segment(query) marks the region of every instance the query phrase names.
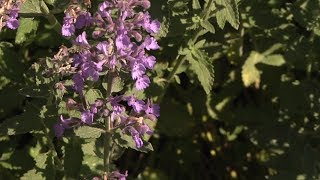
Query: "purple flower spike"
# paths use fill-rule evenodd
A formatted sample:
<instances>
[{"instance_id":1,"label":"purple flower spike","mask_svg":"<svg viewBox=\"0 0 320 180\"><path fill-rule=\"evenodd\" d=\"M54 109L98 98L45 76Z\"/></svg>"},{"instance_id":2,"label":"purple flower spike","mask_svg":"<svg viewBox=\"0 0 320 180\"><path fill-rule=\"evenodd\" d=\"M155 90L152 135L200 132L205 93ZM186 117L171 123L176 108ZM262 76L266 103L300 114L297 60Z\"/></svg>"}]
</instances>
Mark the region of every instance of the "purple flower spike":
<instances>
[{"instance_id":1,"label":"purple flower spike","mask_svg":"<svg viewBox=\"0 0 320 180\"><path fill-rule=\"evenodd\" d=\"M89 11L85 10L81 4L74 3L67 8L63 21L62 34L65 36L71 36L73 46L66 49L65 56L55 60L58 71L53 73L58 73L62 75L61 78L66 80L72 76L74 93L78 93L78 96L67 92L66 97L73 97L79 99L85 98L83 92L91 87L85 84L89 81L95 81L92 88L100 87L102 82L106 82L99 76L108 76L111 71L113 75L122 78L123 73L129 73L135 82L135 88L138 90L143 90L150 86L150 81L146 71L154 68L156 62L156 58L148 54L148 50L155 50L160 48L153 34L160 32L160 22L156 20L152 20L150 14L146 11L150 6L150 0L106 0L98 5L98 9L92 16ZM76 121L78 125L90 125L94 123L95 116L100 117L111 117L111 128L120 128L122 132L132 137L136 147L141 149L144 145L143 135L153 133L151 128L146 124L146 120L155 120L160 114L159 106L150 102L150 99L146 102L133 96L127 96L123 95L113 96L114 94L108 97L98 98L93 104L87 104L82 101L78 102L73 101L67 102L67 110L75 110L81 112L81 117L70 120L61 118L59 123L54 126L56 136L61 137L66 129ZM122 174L118 172L109 173L108 179L114 180L117 179L124 180L128 174ZM59 69L68 69L67 73L62 74ZM65 91L69 90L67 83L62 87L65 87ZM12 11L12 18L18 14L14 11ZM86 36L89 31L92 36ZM123 102L127 102L124 106Z\"/></svg>"},{"instance_id":2,"label":"purple flower spike","mask_svg":"<svg viewBox=\"0 0 320 180\"><path fill-rule=\"evenodd\" d=\"M114 171L111 173L110 174L109 178L112 180L126 180L126 178L128 175L127 171L126 170L125 174L118 173L120 172L118 171Z\"/></svg>"}]
</instances>

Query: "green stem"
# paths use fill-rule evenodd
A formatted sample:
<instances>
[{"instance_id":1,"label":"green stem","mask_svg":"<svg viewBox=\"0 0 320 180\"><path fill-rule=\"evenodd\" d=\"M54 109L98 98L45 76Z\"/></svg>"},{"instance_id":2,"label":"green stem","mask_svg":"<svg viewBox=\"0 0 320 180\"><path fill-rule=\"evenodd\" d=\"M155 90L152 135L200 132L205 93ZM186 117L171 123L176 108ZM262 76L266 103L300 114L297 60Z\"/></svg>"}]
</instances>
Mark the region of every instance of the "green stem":
<instances>
[{"instance_id":1,"label":"green stem","mask_svg":"<svg viewBox=\"0 0 320 180\"><path fill-rule=\"evenodd\" d=\"M113 143L111 137L111 118L109 115L108 118L105 119L105 128L106 132L104 134L104 179L107 179L108 175L108 174L110 171L111 150L111 148ZM112 85L113 79L113 72L109 72L107 86L106 98L111 96Z\"/></svg>"},{"instance_id":2,"label":"green stem","mask_svg":"<svg viewBox=\"0 0 320 180\"><path fill-rule=\"evenodd\" d=\"M61 30L62 26L61 25L53 14L52 14L44 1L41 1L40 6L41 12L43 12L44 16L49 22L53 27L53 28L57 33L61 34Z\"/></svg>"},{"instance_id":3,"label":"green stem","mask_svg":"<svg viewBox=\"0 0 320 180\"><path fill-rule=\"evenodd\" d=\"M110 160L111 148L111 144L110 123L111 120L110 115L105 121L105 125L106 131L104 135L104 170L106 175L108 176L108 174L110 170Z\"/></svg>"},{"instance_id":4,"label":"green stem","mask_svg":"<svg viewBox=\"0 0 320 180\"><path fill-rule=\"evenodd\" d=\"M162 92L159 96L157 100L157 103L161 103L162 100L170 84L177 72L177 71L182 64L184 63L187 58L188 57L184 56L178 55L174 61L173 60L173 65L174 65L172 70L168 76L166 80L166 83ZM209 18L211 12L210 8L211 9L213 4L213 0L209 0L206 7L201 13L201 19L206 20ZM191 44L195 44L200 36L203 35L203 28L199 27L195 33L193 35L191 41ZM185 46L188 46L190 43L189 41ZM183 49L185 48L180 48Z\"/></svg>"},{"instance_id":5,"label":"green stem","mask_svg":"<svg viewBox=\"0 0 320 180\"><path fill-rule=\"evenodd\" d=\"M59 171L60 170L64 169L63 168L63 167L62 163L58 157L53 143L52 144L52 140L49 135L48 129L44 122L43 121L42 117L41 119L41 123L43 127L45 136L47 139L48 143L51 153L53 153L53 157L54 157L56 163L57 163Z\"/></svg>"},{"instance_id":6,"label":"green stem","mask_svg":"<svg viewBox=\"0 0 320 180\"><path fill-rule=\"evenodd\" d=\"M310 49L308 53L309 55L308 59L309 61L307 65L306 70L307 79L310 80L312 76L312 73L313 65L315 57L313 51L315 49L311 48ZM315 35L316 34L312 33L309 40L310 40L311 44L313 44L314 43Z\"/></svg>"},{"instance_id":7,"label":"green stem","mask_svg":"<svg viewBox=\"0 0 320 180\"><path fill-rule=\"evenodd\" d=\"M166 83L162 92L158 98L157 101L157 103L160 103L162 100L170 84L170 83L174 77L179 67L183 64L186 59L186 56L182 57L183 56L178 55L176 59L174 61L175 63L173 68L171 72L170 73L167 78Z\"/></svg>"}]
</instances>

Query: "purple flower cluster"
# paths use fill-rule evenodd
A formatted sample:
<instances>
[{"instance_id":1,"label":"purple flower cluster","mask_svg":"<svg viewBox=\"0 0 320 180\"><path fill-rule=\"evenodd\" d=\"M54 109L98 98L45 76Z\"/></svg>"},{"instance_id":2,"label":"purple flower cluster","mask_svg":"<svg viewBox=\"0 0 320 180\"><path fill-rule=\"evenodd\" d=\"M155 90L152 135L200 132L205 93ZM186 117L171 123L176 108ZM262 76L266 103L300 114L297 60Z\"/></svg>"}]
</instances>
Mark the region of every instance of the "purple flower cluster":
<instances>
[{"instance_id":1,"label":"purple flower cluster","mask_svg":"<svg viewBox=\"0 0 320 180\"><path fill-rule=\"evenodd\" d=\"M160 107L156 104L152 104L148 99L147 103L132 96L117 96L115 97L111 97L110 102L112 107L111 120L113 126L117 126L122 128L122 132L131 136L135 143L137 148L141 148L144 144L141 137L145 134L152 135L153 132L150 127L146 124L145 120L149 120L153 121L160 116ZM120 104L120 102L126 102L126 105Z\"/></svg>"},{"instance_id":2,"label":"purple flower cluster","mask_svg":"<svg viewBox=\"0 0 320 180\"><path fill-rule=\"evenodd\" d=\"M0 32L2 28L3 27L5 26L11 29L17 29L19 25L19 21L17 19L21 4L25 1L21 0L17 0L13 1L7 0L1 0L0 3Z\"/></svg>"},{"instance_id":3,"label":"purple flower cluster","mask_svg":"<svg viewBox=\"0 0 320 180\"><path fill-rule=\"evenodd\" d=\"M103 70L126 70L131 72L132 79L136 81L135 86L139 91L146 88L150 85L150 80L146 73L146 69L153 69L155 62L155 57L146 54L146 50L155 50L159 48L155 38L149 35L143 35L142 29L149 33L158 33L161 24L156 20L151 20L148 12L143 12L135 13L133 8L140 6L143 8L149 8L151 3L147 0L142 0L119 1L113 0L111 1L106 1L100 4L97 12L93 16L88 12L80 10L78 7L68 9L65 14L62 32L63 36L74 36L77 29L79 32L75 39L74 44L79 47L79 53L75 54L74 59L74 67L79 67L79 73L75 74L73 78L75 83L75 88L78 93L82 93L83 83L86 80L98 81L99 73ZM91 35L92 39L106 39L95 45L90 45L86 31L82 30L94 29Z\"/></svg>"},{"instance_id":4,"label":"purple flower cluster","mask_svg":"<svg viewBox=\"0 0 320 180\"><path fill-rule=\"evenodd\" d=\"M128 175L127 171L123 174L122 174L118 171L114 171L110 173L108 177L109 180L126 180L126 178ZM97 177L94 177L93 180L101 180L106 178Z\"/></svg>"},{"instance_id":5,"label":"purple flower cluster","mask_svg":"<svg viewBox=\"0 0 320 180\"><path fill-rule=\"evenodd\" d=\"M118 171L114 171L112 172L111 172L109 177L110 179L111 180L126 180L126 178L128 175L126 170L125 174L122 174Z\"/></svg>"},{"instance_id":6,"label":"purple flower cluster","mask_svg":"<svg viewBox=\"0 0 320 180\"><path fill-rule=\"evenodd\" d=\"M72 88L82 99L81 103L71 102L67 102L67 107L71 107L81 112L81 117L65 119L61 116L60 120L55 126L56 136L61 137L65 129L72 127L76 120L78 125L85 124L89 125L95 122L96 118L111 116L111 128L121 128L123 133L130 135L134 141L137 148L141 148L143 145L142 135L146 134L152 134L152 130L145 122L146 119L154 121L159 115L160 106L152 104L150 100L145 101L140 100L133 96L111 96L104 99L98 99L92 104L84 104L85 98L84 91L87 87L86 83L90 81L95 82L101 80L100 75L108 73L120 74L120 72L125 72L130 73L132 80L135 81L135 88L138 90L144 90L149 86L150 80L146 73L147 69L152 70L156 62L156 58L146 53L147 51L159 49L156 39L152 35L158 33L160 28L160 23L156 20L152 20L147 10L150 6L149 0L108 0L100 4L97 11L93 15L79 6L72 5L66 10L62 28L62 35L70 37L74 47L68 49L69 53L65 53L65 48L61 50L62 56L69 58L61 58L55 57L55 59L68 59L61 64L55 72L69 72L68 75L72 74L73 85ZM134 12L138 9L143 9L143 12ZM111 104L111 107L106 104Z\"/></svg>"}]
</instances>

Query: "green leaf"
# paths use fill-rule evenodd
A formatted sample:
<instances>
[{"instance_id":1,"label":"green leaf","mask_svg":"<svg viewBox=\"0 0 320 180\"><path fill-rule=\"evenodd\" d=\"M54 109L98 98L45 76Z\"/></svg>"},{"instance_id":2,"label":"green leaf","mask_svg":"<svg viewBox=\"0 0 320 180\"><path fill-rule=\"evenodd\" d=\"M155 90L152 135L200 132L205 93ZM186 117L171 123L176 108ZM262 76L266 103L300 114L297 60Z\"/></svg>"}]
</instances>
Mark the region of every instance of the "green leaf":
<instances>
[{"instance_id":1,"label":"green leaf","mask_svg":"<svg viewBox=\"0 0 320 180\"><path fill-rule=\"evenodd\" d=\"M26 0L26 2L25 2L21 5L20 12L18 13L34 14L40 14L42 13L40 7L40 5L41 1L39 0Z\"/></svg>"},{"instance_id":2,"label":"green leaf","mask_svg":"<svg viewBox=\"0 0 320 180\"><path fill-rule=\"evenodd\" d=\"M36 163L36 167L40 169L37 170L39 170L43 173L41 173L45 178L46 179L54 180L55 178L54 162L52 153L50 152L48 152L44 153L42 148L43 148L41 144L44 142L38 142L34 148L33 146L30 150L30 154L34 159ZM41 138L45 139L46 138L42 136L42 137L39 136L36 138L41 139ZM47 141L48 140L44 141L47 142Z\"/></svg>"},{"instance_id":3,"label":"green leaf","mask_svg":"<svg viewBox=\"0 0 320 180\"><path fill-rule=\"evenodd\" d=\"M213 84L214 80L214 71L213 66L210 61L208 57L202 51L195 49L194 48L191 55L187 56L187 59L191 65L190 68L197 76L202 86L207 94L210 94Z\"/></svg>"},{"instance_id":4,"label":"green leaf","mask_svg":"<svg viewBox=\"0 0 320 180\"><path fill-rule=\"evenodd\" d=\"M122 90L124 86L124 83L120 77L114 77L113 80L111 90L111 92L118 92ZM108 83L102 83L103 86L106 91L108 88Z\"/></svg>"},{"instance_id":5,"label":"green leaf","mask_svg":"<svg viewBox=\"0 0 320 180\"><path fill-rule=\"evenodd\" d=\"M172 12L172 15L175 16L179 16L183 15L188 14L189 9L188 6L188 2L178 1L172 0L171 0L167 1L167 2L169 6L169 8Z\"/></svg>"},{"instance_id":6,"label":"green leaf","mask_svg":"<svg viewBox=\"0 0 320 180\"><path fill-rule=\"evenodd\" d=\"M39 23L39 21L38 21L33 18L20 18L19 21L20 22L19 26L17 30L15 41L15 43L20 44L34 37L38 27Z\"/></svg>"},{"instance_id":7,"label":"green leaf","mask_svg":"<svg viewBox=\"0 0 320 180\"><path fill-rule=\"evenodd\" d=\"M145 152L153 151L153 147L152 147L151 143L148 142L144 140L143 141L144 144L143 145L141 148L137 148L134 141L131 136L127 135L123 133L122 132L122 131L118 129L113 135L112 137L115 142L120 146L124 148L130 148L134 149L138 151Z\"/></svg>"},{"instance_id":8,"label":"green leaf","mask_svg":"<svg viewBox=\"0 0 320 180\"><path fill-rule=\"evenodd\" d=\"M174 78L177 83L177 84L181 84L181 81L178 75L174 75Z\"/></svg>"},{"instance_id":9,"label":"green leaf","mask_svg":"<svg viewBox=\"0 0 320 180\"><path fill-rule=\"evenodd\" d=\"M199 0L192 0L192 8L195 9L200 9L201 7L200 2L199 4Z\"/></svg>"},{"instance_id":10,"label":"green leaf","mask_svg":"<svg viewBox=\"0 0 320 180\"><path fill-rule=\"evenodd\" d=\"M203 20L205 21L201 21L200 24L201 26L207 30L212 33L215 33L215 29L213 25L207 20Z\"/></svg>"},{"instance_id":11,"label":"green leaf","mask_svg":"<svg viewBox=\"0 0 320 180\"><path fill-rule=\"evenodd\" d=\"M260 62L264 59L264 56L261 54L253 50L245 62L242 68L242 80L245 86L247 87L253 84L255 84L256 87L259 87L260 81L260 73L258 69L257 69L255 65Z\"/></svg>"},{"instance_id":12,"label":"green leaf","mask_svg":"<svg viewBox=\"0 0 320 180\"><path fill-rule=\"evenodd\" d=\"M98 128L87 126L82 126L74 130L75 134L80 137L83 138L96 138L100 137L100 135L105 131L103 130Z\"/></svg>"},{"instance_id":13,"label":"green leaf","mask_svg":"<svg viewBox=\"0 0 320 180\"><path fill-rule=\"evenodd\" d=\"M20 115L7 119L3 122L0 125L0 135L12 135L21 134L42 130L41 120L39 116L39 110L33 107L29 106L28 105L25 112Z\"/></svg>"},{"instance_id":14,"label":"green leaf","mask_svg":"<svg viewBox=\"0 0 320 180\"><path fill-rule=\"evenodd\" d=\"M200 48L198 49L202 48L203 48L203 47L206 42L206 41L207 40L203 39L199 41L193 46L196 48Z\"/></svg>"},{"instance_id":15,"label":"green leaf","mask_svg":"<svg viewBox=\"0 0 320 180\"><path fill-rule=\"evenodd\" d=\"M21 177L21 180L31 180L29 179L36 180L44 180L45 178L43 177L41 172L37 172L37 170L33 169L31 170L30 170Z\"/></svg>"},{"instance_id":16,"label":"green leaf","mask_svg":"<svg viewBox=\"0 0 320 180\"><path fill-rule=\"evenodd\" d=\"M7 116L13 112L18 108L21 107L25 98L17 92L17 89L20 87L17 85L11 85L11 84L1 89L0 94L0 100L1 98L0 105L0 119L1 119ZM14 101L11 100L14 99Z\"/></svg>"},{"instance_id":17,"label":"green leaf","mask_svg":"<svg viewBox=\"0 0 320 180\"><path fill-rule=\"evenodd\" d=\"M90 141L90 142L82 144L82 147L81 148L84 154L89 155L96 155L95 152L95 142L91 140Z\"/></svg>"},{"instance_id":18,"label":"green leaf","mask_svg":"<svg viewBox=\"0 0 320 180\"><path fill-rule=\"evenodd\" d=\"M236 0L216 0L218 10L216 14L217 22L220 28L223 29L225 25L226 21L228 21L231 25L233 27L236 29L238 29L240 23L239 21L239 17L238 6Z\"/></svg>"},{"instance_id":19,"label":"green leaf","mask_svg":"<svg viewBox=\"0 0 320 180\"><path fill-rule=\"evenodd\" d=\"M65 153L64 164L65 172L66 179L79 179L79 172L81 168L82 164L83 156L84 155L81 148L81 143L80 139L76 137L72 137L66 145L65 148Z\"/></svg>"},{"instance_id":20,"label":"green leaf","mask_svg":"<svg viewBox=\"0 0 320 180\"><path fill-rule=\"evenodd\" d=\"M283 66L281 65L285 64L285 60L283 56L280 54L273 54L275 55L270 55L265 57L261 62L262 63L267 65L276 66Z\"/></svg>"},{"instance_id":21,"label":"green leaf","mask_svg":"<svg viewBox=\"0 0 320 180\"><path fill-rule=\"evenodd\" d=\"M83 158L83 162L82 160L83 165L81 169L81 173L87 175L88 175L92 174L93 175L90 177L96 176L98 174L103 174L103 159L98 157L95 155L85 155ZM93 174L91 173L95 173Z\"/></svg>"},{"instance_id":22,"label":"green leaf","mask_svg":"<svg viewBox=\"0 0 320 180\"><path fill-rule=\"evenodd\" d=\"M0 75L2 75L12 80L14 80L18 82L22 80L23 80L22 75L24 72L25 64L22 63L22 58L19 57L16 48L15 50L13 46L11 43L5 42L0 42Z\"/></svg>"},{"instance_id":23,"label":"green leaf","mask_svg":"<svg viewBox=\"0 0 320 180\"><path fill-rule=\"evenodd\" d=\"M86 100L88 104L92 104L93 103L98 99L103 97L101 92L99 91L101 90L95 89L89 89L86 93L85 91L85 95L84 95Z\"/></svg>"}]
</instances>

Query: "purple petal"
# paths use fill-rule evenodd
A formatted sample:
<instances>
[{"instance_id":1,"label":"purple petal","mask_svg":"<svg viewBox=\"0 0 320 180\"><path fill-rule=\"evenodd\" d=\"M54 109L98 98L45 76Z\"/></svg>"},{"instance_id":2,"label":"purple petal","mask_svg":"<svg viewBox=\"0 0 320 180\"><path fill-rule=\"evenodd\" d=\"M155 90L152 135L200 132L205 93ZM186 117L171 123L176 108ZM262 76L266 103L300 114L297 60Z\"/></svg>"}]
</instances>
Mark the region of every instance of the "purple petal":
<instances>
[{"instance_id":1,"label":"purple petal","mask_svg":"<svg viewBox=\"0 0 320 180\"><path fill-rule=\"evenodd\" d=\"M140 78L144 73L145 75L146 68L142 65L144 64L138 63L134 63L134 66L133 64L131 75L133 80Z\"/></svg>"},{"instance_id":2,"label":"purple petal","mask_svg":"<svg viewBox=\"0 0 320 180\"><path fill-rule=\"evenodd\" d=\"M108 53L109 43L107 41L103 41L99 43L96 47L99 51L100 52L104 54L104 55L108 55Z\"/></svg>"},{"instance_id":3,"label":"purple petal","mask_svg":"<svg viewBox=\"0 0 320 180\"><path fill-rule=\"evenodd\" d=\"M159 32L160 28L160 22L157 20L153 20L151 23L146 26L146 31L149 33L153 33L157 34Z\"/></svg>"},{"instance_id":4,"label":"purple petal","mask_svg":"<svg viewBox=\"0 0 320 180\"><path fill-rule=\"evenodd\" d=\"M89 111L83 111L81 114L81 121L86 124L92 124L93 122L93 113L92 113Z\"/></svg>"},{"instance_id":5,"label":"purple petal","mask_svg":"<svg viewBox=\"0 0 320 180\"><path fill-rule=\"evenodd\" d=\"M86 37L87 37L86 34L85 30L83 33L79 35L76 39L76 43L79 45L89 45L89 44Z\"/></svg>"},{"instance_id":6,"label":"purple petal","mask_svg":"<svg viewBox=\"0 0 320 180\"><path fill-rule=\"evenodd\" d=\"M62 27L62 35L68 37L68 36L72 36L75 32L75 28L73 24L64 24Z\"/></svg>"},{"instance_id":7,"label":"purple petal","mask_svg":"<svg viewBox=\"0 0 320 180\"><path fill-rule=\"evenodd\" d=\"M126 180L126 178L128 175L126 171L125 174L122 174L118 172L120 171L114 171L110 174L110 178L113 180L113 179L122 180Z\"/></svg>"},{"instance_id":8,"label":"purple petal","mask_svg":"<svg viewBox=\"0 0 320 180\"><path fill-rule=\"evenodd\" d=\"M134 111L138 113L139 113L144 109L145 105L144 101L136 99L135 97L131 96L127 97L126 99L129 106L133 107Z\"/></svg>"},{"instance_id":9,"label":"purple petal","mask_svg":"<svg viewBox=\"0 0 320 180\"><path fill-rule=\"evenodd\" d=\"M150 69L153 69L156 62L156 58L153 56L149 56L147 57L146 57L142 59L144 66Z\"/></svg>"},{"instance_id":10,"label":"purple petal","mask_svg":"<svg viewBox=\"0 0 320 180\"><path fill-rule=\"evenodd\" d=\"M104 1L104 2L99 4L99 11L101 11L101 12L105 10L106 8L110 7L110 3L108 1Z\"/></svg>"},{"instance_id":11,"label":"purple petal","mask_svg":"<svg viewBox=\"0 0 320 180\"><path fill-rule=\"evenodd\" d=\"M83 60L82 56L78 54L75 54L73 57L73 66L76 67L80 66L84 61Z\"/></svg>"},{"instance_id":12,"label":"purple petal","mask_svg":"<svg viewBox=\"0 0 320 180\"><path fill-rule=\"evenodd\" d=\"M116 44L117 50L121 50L125 49L129 47L131 43L130 39L127 34L126 31L122 30L119 30L118 33L116 40Z\"/></svg>"},{"instance_id":13,"label":"purple petal","mask_svg":"<svg viewBox=\"0 0 320 180\"><path fill-rule=\"evenodd\" d=\"M6 23L6 26L11 29L17 29L19 25L19 21L18 20L14 18L10 18Z\"/></svg>"},{"instance_id":14,"label":"purple petal","mask_svg":"<svg viewBox=\"0 0 320 180\"><path fill-rule=\"evenodd\" d=\"M147 124L143 124L136 127L136 128L140 135L144 135L146 133L150 135L154 134L153 133L149 126Z\"/></svg>"},{"instance_id":15,"label":"purple petal","mask_svg":"<svg viewBox=\"0 0 320 180\"><path fill-rule=\"evenodd\" d=\"M54 130L55 136L59 138L60 136L61 138L63 134L65 130L65 129L61 123L58 123L54 125Z\"/></svg>"},{"instance_id":16,"label":"purple petal","mask_svg":"<svg viewBox=\"0 0 320 180\"><path fill-rule=\"evenodd\" d=\"M80 14L77 18L75 25L76 28L79 29L80 29L86 26L89 26L91 23L92 22L91 15L89 12L85 12L85 13Z\"/></svg>"},{"instance_id":17,"label":"purple petal","mask_svg":"<svg viewBox=\"0 0 320 180\"><path fill-rule=\"evenodd\" d=\"M149 36L148 35L145 39L144 43L145 47L147 50L152 50L150 49L154 50L159 49L159 47L157 43L155 38Z\"/></svg>"},{"instance_id":18,"label":"purple petal","mask_svg":"<svg viewBox=\"0 0 320 180\"><path fill-rule=\"evenodd\" d=\"M18 17L19 9L20 8L14 7L16 8L11 8L10 11L9 16L12 18L16 19Z\"/></svg>"},{"instance_id":19,"label":"purple petal","mask_svg":"<svg viewBox=\"0 0 320 180\"><path fill-rule=\"evenodd\" d=\"M160 115L160 106L157 104L151 104L149 101L146 106L146 108L145 113L148 114L155 115L153 116L159 117Z\"/></svg>"},{"instance_id":20,"label":"purple petal","mask_svg":"<svg viewBox=\"0 0 320 180\"><path fill-rule=\"evenodd\" d=\"M131 133L129 134L133 137L132 138L134 141L137 148L141 148L143 146L143 142L141 138L140 137L139 133L135 128L131 126L128 126L122 131L126 132Z\"/></svg>"},{"instance_id":21,"label":"purple petal","mask_svg":"<svg viewBox=\"0 0 320 180\"><path fill-rule=\"evenodd\" d=\"M106 61L107 60L103 60L97 63L95 63L97 71L102 71L102 68Z\"/></svg>"},{"instance_id":22,"label":"purple petal","mask_svg":"<svg viewBox=\"0 0 320 180\"><path fill-rule=\"evenodd\" d=\"M90 77L91 77L93 81L97 81L99 78L99 74L95 67L97 66L92 62L85 62L87 63L83 63L82 68L82 74L85 79L86 79Z\"/></svg>"},{"instance_id":23,"label":"purple petal","mask_svg":"<svg viewBox=\"0 0 320 180\"><path fill-rule=\"evenodd\" d=\"M76 91L80 94L82 94L82 92L84 85L84 81L81 75L79 74L74 74L73 76L73 80L74 84L73 87L75 90Z\"/></svg>"},{"instance_id":24,"label":"purple petal","mask_svg":"<svg viewBox=\"0 0 320 180\"><path fill-rule=\"evenodd\" d=\"M137 148L141 148L143 146L143 142L142 139L138 136L140 135L136 135L132 136L133 139Z\"/></svg>"},{"instance_id":25,"label":"purple petal","mask_svg":"<svg viewBox=\"0 0 320 180\"><path fill-rule=\"evenodd\" d=\"M150 80L148 76L145 75L141 77L137 79L137 80L135 84L136 88L139 90L140 90L144 89L148 87L150 83Z\"/></svg>"}]
</instances>

